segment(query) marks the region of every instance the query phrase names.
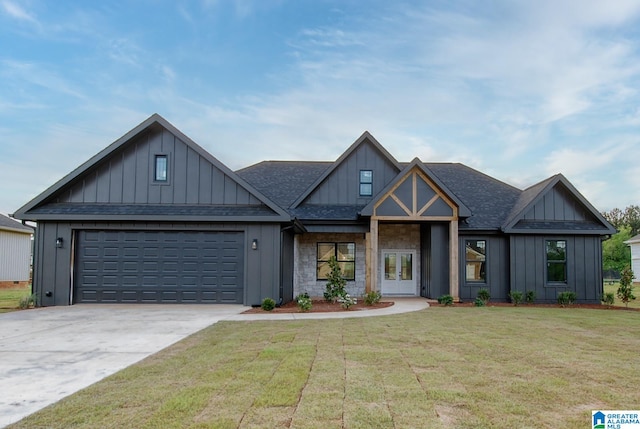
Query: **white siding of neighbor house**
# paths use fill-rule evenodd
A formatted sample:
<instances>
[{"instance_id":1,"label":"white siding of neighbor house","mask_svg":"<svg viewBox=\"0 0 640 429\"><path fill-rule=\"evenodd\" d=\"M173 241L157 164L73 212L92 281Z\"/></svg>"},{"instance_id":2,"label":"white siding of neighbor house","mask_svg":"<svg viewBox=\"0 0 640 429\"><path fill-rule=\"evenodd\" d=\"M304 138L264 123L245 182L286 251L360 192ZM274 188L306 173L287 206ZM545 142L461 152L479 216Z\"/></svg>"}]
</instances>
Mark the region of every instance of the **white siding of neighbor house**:
<instances>
[{"instance_id":1,"label":"white siding of neighbor house","mask_svg":"<svg viewBox=\"0 0 640 429\"><path fill-rule=\"evenodd\" d=\"M634 282L640 282L640 242L630 244L631 250L632 269L635 275Z\"/></svg>"},{"instance_id":2,"label":"white siding of neighbor house","mask_svg":"<svg viewBox=\"0 0 640 429\"><path fill-rule=\"evenodd\" d=\"M31 235L29 234L0 230L0 281L28 281L30 277L31 246Z\"/></svg>"}]
</instances>

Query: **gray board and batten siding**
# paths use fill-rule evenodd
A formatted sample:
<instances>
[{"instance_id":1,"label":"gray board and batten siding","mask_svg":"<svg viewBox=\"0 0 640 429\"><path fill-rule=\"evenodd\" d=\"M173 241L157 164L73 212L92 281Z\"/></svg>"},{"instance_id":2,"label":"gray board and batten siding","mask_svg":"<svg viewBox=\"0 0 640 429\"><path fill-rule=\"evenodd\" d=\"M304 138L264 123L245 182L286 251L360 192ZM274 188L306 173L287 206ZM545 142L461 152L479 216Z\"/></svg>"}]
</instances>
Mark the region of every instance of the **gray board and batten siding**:
<instances>
[{"instance_id":1,"label":"gray board and batten siding","mask_svg":"<svg viewBox=\"0 0 640 429\"><path fill-rule=\"evenodd\" d=\"M282 223L290 220L289 215L162 118L154 115L75 170L18 211L16 215L37 221L34 275L34 290L39 305L67 305L80 302L232 302L257 305L264 296L278 296L281 288L281 257ZM227 248L234 256L233 269L222 276L201 270L196 276L191 272L193 265L188 262L188 241L196 237L196 245L211 248L199 258L219 258L226 252L224 246L205 246L203 242L221 237L233 237ZM178 256L168 273L163 263L145 265L140 240L174 237L177 241L167 247L178 249ZM126 281L124 272L114 279L105 271L114 266L129 266L135 260L145 267L148 278L167 276L166 280L158 280L157 292L148 293L148 284L138 285ZM154 159L157 154L167 156L168 176L166 181L156 183L154 175ZM99 266L88 255L99 251L113 253L111 264ZM88 248L88 236L115 239L108 250L105 243ZM169 279L177 274L187 280L175 284ZM103 280L96 281L89 272L92 268ZM164 252L166 260L174 257Z\"/></svg>"},{"instance_id":2,"label":"gray board and batten siding","mask_svg":"<svg viewBox=\"0 0 640 429\"><path fill-rule=\"evenodd\" d=\"M227 174L166 129L159 127L151 127L131 141L126 146L103 161L97 168L87 172L65 191L58 194L55 203L102 203L132 205L140 204L229 205L260 205L264 204ZM168 157L168 180L164 182L154 181L154 157L157 153Z\"/></svg>"},{"instance_id":3,"label":"gray board and batten siding","mask_svg":"<svg viewBox=\"0 0 640 429\"><path fill-rule=\"evenodd\" d=\"M616 231L562 175L554 176L522 191L464 165L452 163L424 163L417 158L409 163L399 163L366 131L335 162L267 161L233 172L161 117L153 115L18 210L14 217L37 222L34 255L34 291L39 305L67 305L78 302L237 302L256 306L266 297L292 301L296 278L294 269L315 270L316 266L295 267L296 233L370 233L374 206L386 223L419 223L419 260L420 295L435 298L454 290L449 264L458 263L458 295L464 300L473 300L481 286L489 289L493 300L506 300L510 290L535 291L538 301L554 301L560 291L575 290L579 302L599 302L601 290L601 239ZM566 240L567 281L562 284L546 282L546 240ZM486 241L486 261L484 281L466 281L465 240ZM406 218L397 200L407 207L422 206L436 191L447 198L436 201L429 209ZM452 230L447 218L458 218L457 262L450 256ZM360 195L360 171L372 171L371 195ZM157 155L167 164L167 180L159 180L155 173ZM231 262L221 268L211 261L222 261L227 253ZM418 172L413 186L406 178L411 171ZM157 257L157 263L148 263L144 256ZM142 270L134 274L134 263ZM118 274L109 274L117 266Z\"/></svg>"}]
</instances>

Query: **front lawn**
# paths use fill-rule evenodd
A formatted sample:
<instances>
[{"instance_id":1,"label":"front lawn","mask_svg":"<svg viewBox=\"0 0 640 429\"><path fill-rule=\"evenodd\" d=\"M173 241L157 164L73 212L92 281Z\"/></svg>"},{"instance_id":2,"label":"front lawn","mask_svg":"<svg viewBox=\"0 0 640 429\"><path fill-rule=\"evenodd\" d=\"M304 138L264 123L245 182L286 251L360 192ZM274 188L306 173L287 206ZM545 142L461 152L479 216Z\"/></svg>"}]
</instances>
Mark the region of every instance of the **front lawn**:
<instances>
[{"instance_id":1,"label":"front lawn","mask_svg":"<svg viewBox=\"0 0 640 429\"><path fill-rule=\"evenodd\" d=\"M278 428L582 428L591 426L591 410L637 409L640 403L640 312L603 310L519 307L452 308L438 307L410 314L353 319L249 322L223 322L206 329L165 350L17 423L13 428Z\"/></svg>"},{"instance_id":2,"label":"front lawn","mask_svg":"<svg viewBox=\"0 0 640 429\"><path fill-rule=\"evenodd\" d=\"M29 288L20 287L20 288L5 288L0 289L0 313L2 313L17 310L21 299L28 297L31 293Z\"/></svg>"}]
</instances>

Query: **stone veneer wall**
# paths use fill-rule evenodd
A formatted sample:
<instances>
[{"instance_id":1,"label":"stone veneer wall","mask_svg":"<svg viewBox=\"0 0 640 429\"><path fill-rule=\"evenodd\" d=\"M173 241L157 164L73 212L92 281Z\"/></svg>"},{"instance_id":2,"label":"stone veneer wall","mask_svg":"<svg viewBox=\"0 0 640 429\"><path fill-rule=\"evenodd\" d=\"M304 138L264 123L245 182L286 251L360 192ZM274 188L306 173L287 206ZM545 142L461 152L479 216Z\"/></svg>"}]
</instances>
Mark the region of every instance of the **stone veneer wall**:
<instances>
[{"instance_id":1,"label":"stone veneer wall","mask_svg":"<svg viewBox=\"0 0 640 429\"><path fill-rule=\"evenodd\" d=\"M348 293L356 297L362 296L365 291L366 268L365 263L365 249L366 245L364 234L350 233L308 233L295 236L294 247L294 297L305 292L314 297L322 297L326 289L326 281L316 281L317 242L354 242L356 247L355 281L348 281L346 288ZM418 288L420 284L420 228L418 224L379 224L379 240L378 249L393 249L412 250L416 252L415 268ZM377 272L379 289L381 284L380 268ZM379 268L381 267L381 252L377 256L379 260Z\"/></svg>"},{"instance_id":2,"label":"stone veneer wall","mask_svg":"<svg viewBox=\"0 0 640 429\"><path fill-rule=\"evenodd\" d=\"M308 233L295 236L294 247L294 297L301 293L307 292L311 297L322 297L326 289L326 280L316 281L317 251L317 242L354 242L356 251L355 268L355 281L347 281L346 291L352 296L359 297L363 295L365 290L365 241L364 234L352 233Z\"/></svg>"},{"instance_id":3,"label":"stone veneer wall","mask_svg":"<svg viewBox=\"0 0 640 429\"><path fill-rule=\"evenodd\" d=\"M420 263L421 259L420 248L420 224L387 224L381 223L379 226L379 233L378 248L379 252L378 259L378 265L377 282L379 290L382 284L382 269L384 266L384 262L382 259L382 250L391 250L395 249L402 250L411 250L416 252L416 256L414 262L415 266L417 290L420 288L420 274L421 270Z\"/></svg>"}]
</instances>

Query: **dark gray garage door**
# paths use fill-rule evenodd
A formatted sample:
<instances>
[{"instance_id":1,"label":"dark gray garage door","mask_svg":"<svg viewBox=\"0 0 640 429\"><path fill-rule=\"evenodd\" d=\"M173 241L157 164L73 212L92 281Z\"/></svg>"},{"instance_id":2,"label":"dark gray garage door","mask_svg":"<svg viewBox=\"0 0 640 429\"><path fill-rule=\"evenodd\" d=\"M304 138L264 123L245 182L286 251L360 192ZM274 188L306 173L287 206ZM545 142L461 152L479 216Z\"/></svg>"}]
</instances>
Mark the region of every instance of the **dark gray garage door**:
<instances>
[{"instance_id":1,"label":"dark gray garage door","mask_svg":"<svg viewBox=\"0 0 640 429\"><path fill-rule=\"evenodd\" d=\"M77 236L76 267L74 295L74 303L243 303L243 232L137 231L79 231Z\"/></svg>"}]
</instances>

